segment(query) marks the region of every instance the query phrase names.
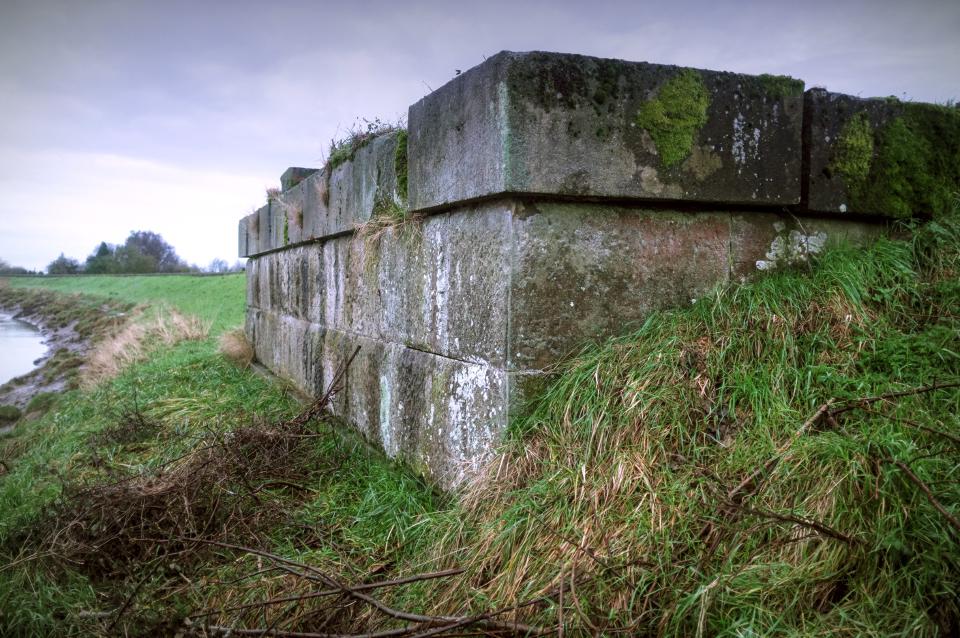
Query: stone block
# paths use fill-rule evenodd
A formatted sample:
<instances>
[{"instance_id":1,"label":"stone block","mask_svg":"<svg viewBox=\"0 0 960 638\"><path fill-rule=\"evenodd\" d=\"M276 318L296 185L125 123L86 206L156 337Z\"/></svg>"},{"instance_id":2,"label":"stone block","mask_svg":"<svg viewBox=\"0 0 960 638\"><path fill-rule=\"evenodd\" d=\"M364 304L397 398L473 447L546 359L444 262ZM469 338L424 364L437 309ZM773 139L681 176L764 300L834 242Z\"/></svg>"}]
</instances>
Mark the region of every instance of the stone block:
<instances>
[{"instance_id":1,"label":"stone block","mask_svg":"<svg viewBox=\"0 0 960 638\"><path fill-rule=\"evenodd\" d=\"M493 366L460 361L332 329L273 312L250 308L247 317L247 334L254 342L258 360L306 394L318 396L331 384L338 371L359 346L359 352L347 371L343 391L334 396L333 411L353 423L371 442L381 447L388 455L402 459L446 488L454 488L467 477L473 475L492 453L495 441L507 423L507 375Z\"/></svg>"},{"instance_id":2,"label":"stone block","mask_svg":"<svg viewBox=\"0 0 960 638\"><path fill-rule=\"evenodd\" d=\"M257 252L254 254L260 254L272 250L274 243L274 236L273 221L269 203L259 208L256 212L257 220Z\"/></svg>"},{"instance_id":3,"label":"stone block","mask_svg":"<svg viewBox=\"0 0 960 638\"><path fill-rule=\"evenodd\" d=\"M263 282L261 306L289 314L324 326L457 359L504 364L509 282L512 204L500 203L466 208L447 215L428 217L382 231L378 236L342 235L260 256L255 276Z\"/></svg>"},{"instance_id":4,"label":"stone block","mask_svg":"<svg viewBox=\"0 0 960 638\"><path fill-rule=\"evenodd\" d=\"M347 319L350 325L362 325L371 319L376 322L375 333L386 339L418 349L461 360L504 365L506 354L504 337L506 333L510 279L508 267L511 251L511 226L512 208L508 203L501 202L457 210L448 215L430 217L384 232L377 241L358 240L353 255L361 257L353 262L354 281L348 284L347 303L354 302Z\"/></svg>"},{"instance_id":5,"label":"stone block","mask_svg":"<svg viewBox=\"0 0 960 638\"><path fill-rule=\"evenodd\" d=\"M238 224L238 256L242 258L250 256L249 243L249 239L247 225L247 218L241 218Z\"/></svg>"},{"instance_id":6,"label":"stone block","mask_svg":"<svg viewBox=\"0 0 960 638\"><path fill-rule=\"evenodd\" d=\"M421 210L503 193L783 205L799 203L803 82L781 77L744 75L564 54L503 52L459 76L409 108L410 210Z\"/></svg>"},{"instance_id":7,"label":"stone block","mask_svg":"<svg viewBox=\"0 0 960 638\"><path fill-rule=\"evenodd\" d=\"M316 173L320 170L315 168L293 167L288 167L281 176L281 191L286 191L296 186L309 176Z\"/></svg>"},{"instance_id":8,"label":"stone block","mask_svg":"<svg viewBox=\"0 0 960 638\"><path fill-rule=\"evenodd\" d=\"M335 403L337 412L352 422L373 442L381 446L388 455L402 459L446 488L456 487L466 477L474 474L492 453L494 444L506 424L506 375L495 367L455 360L393 344L375 341L337 331L327 330L324 344L324 379L330 379L339 365L359 346L360 350L349 370L345 390Z\"/></svg>"},{"instance_id":9,"label":"stone block","mask_svg":"<svg viewBox=\"0 0 960 638\"><path fill-rule=\"evenodd\" d=\"M398 133L394 132L374 138L356 150L351 158L331 170L328 186L328 202L326 218L320 225L321 236L336 234L353 229L369 221L375 211L395 206L405 209L405 203L398 192L396 173L398 142Z\"/></svg>"},{"instance_id":10,"label":"stone block","mask_svg":"<svg viewBox=\"0 0 960 638\"><path fill-rule=\"evenodd\" d=\"M370 220L374 213L391 213L406 209L405 200L397 181L397 167L405 168L406 154L398 152L398 131L376 137L357 149L351 157L335 167L302 175L296 183L285 185L284 190L271 198L266 208L259 211L258 240L255 244L248 242L249 255L259 254L294 244L333 236L353 231Z\"/></svg>"},{"instance_id":11,"label":"stone block","mask_svg":"<svg viewBox=\"0 0 960 638\"><path fill-rule=\"evenodd\" d=\"M318 396L317 388L323 388L322 371L322 346L324 331L322 327L290 316L267 310L248 308L245 330L254 347L256 359L278 376L289 382L295 387L306 394Z\"/></svg>"},{"instance_id":12,"label":"stone block","mask_svg":"<svg viewBox=\"0 0 960 638\"><path fill-rule=\"evenodd\" d=\"M246 299L246 304L247 308L260 308L259 293L259 284L260 258L251 258L246 262L245 269Z\"/></svg>"},{"instance_id":13,"label":"stone block","mask_svg":"<svg viewBox=\"0 0 960 638\"><path fill-rule=\"evenodd\" d=\"M303 181L300 186L303 194L303 221L302 236L305 241L323 237L327 234L329 211L329 181L326 169L312 175Z\"/></svg>"},{"instance_id":14,"label":"stone block","mask_svg":"<svg viewBox=\"0 0 960 638\"><path fill-rule=\"evenodd\" d=\"M682 213L588 204L538 203L519 204L514 224L514 252L510 300L509 369L518 371L543 369L581 348L586 342L624 333L644 320L652 311L686 305L728 279L730 223L728 213Z\"/></svg>"},{"instance_id":15,"label":"stone block","mask_svg":"<svg viewBox=\"0 0 960 638\"><path fill-rule=\"evenodd\" d=\"M960 189L960 109L941 105L903 102L891 97L866 99L815 89L805 93L804 169L804 206L811 211L834 213L879 215L889 217L929 216L944 213L952 204L953 193Z\"/></svg>"},{"instance_id":16,"label":"stone block","mask_svg":"<svg viewBox=\"0 0 960 638\"><path fill-rule=\"evenodd\" d=\"M307 238L303 234L304 220L304 182L300 183L283 192L270 200L270 213L273 221L271 226L272 230L271 248L276 249L300 242Z\"/></svg>"},{"instance_id":17,"label":"stone block","mask_svg":"<svg viewBox=\"0 0 960 638\"><path fill-rule=\"evenodd\" d=\"M249 257L259 253L259 212L254 212L240 219L238 231L239 239L238 254L239 257Z\"/></svg>"}]
</instances>

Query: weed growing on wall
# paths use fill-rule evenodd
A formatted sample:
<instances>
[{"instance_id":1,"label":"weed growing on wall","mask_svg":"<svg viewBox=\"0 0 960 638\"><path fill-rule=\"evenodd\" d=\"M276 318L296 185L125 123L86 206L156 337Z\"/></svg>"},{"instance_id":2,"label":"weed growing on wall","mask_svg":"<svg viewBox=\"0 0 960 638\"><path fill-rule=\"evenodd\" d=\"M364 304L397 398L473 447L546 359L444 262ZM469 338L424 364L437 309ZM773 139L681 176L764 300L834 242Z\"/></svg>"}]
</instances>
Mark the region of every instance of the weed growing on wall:
<instances>
[{"instance_id":1,"label":"weed growing on wall","mask_svg":"<svg viewBox=\"0 0 960 638\"><path fill-rule=\"evenodd\" d=\"M350 129L344 137L338 140L331 140L327 155L326 168L328 174L345 162L353 159L357 151L361 149L378 136L398 130L399 126L395 124L382 121L379 117L372 120L359 119Z\"/></svg>"}]
</instances>

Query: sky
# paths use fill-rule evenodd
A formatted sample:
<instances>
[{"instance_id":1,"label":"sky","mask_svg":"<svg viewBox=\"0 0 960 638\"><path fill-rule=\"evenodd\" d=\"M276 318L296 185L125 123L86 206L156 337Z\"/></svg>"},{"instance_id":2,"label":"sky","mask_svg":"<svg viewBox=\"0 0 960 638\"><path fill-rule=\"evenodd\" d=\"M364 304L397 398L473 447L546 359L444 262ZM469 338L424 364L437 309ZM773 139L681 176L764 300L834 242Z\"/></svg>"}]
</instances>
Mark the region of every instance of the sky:
<instances>
[{"instance_id":1,"label":"sky","mask_svg":"<svg viewBox=\"0 0 960 638\"><path fill-rule=\"evenodd\" d=\"M343 136L361 118L404 122L408 105L498 51L557 51L747 73L786 74L846 94L944 102L960 98L960 0L791 1L541 2L486 0L476 3L342 0L338 2L177 0L0 0L0 260L33 269L42 268L62 252L81 261L102 241L122 243L131 230L158 231L188 261L205 267L214 258L236 261L237 220L265 202L265 189L276 186L286 166L321 166L332 138Z\"/></svg>"}]
</instances>

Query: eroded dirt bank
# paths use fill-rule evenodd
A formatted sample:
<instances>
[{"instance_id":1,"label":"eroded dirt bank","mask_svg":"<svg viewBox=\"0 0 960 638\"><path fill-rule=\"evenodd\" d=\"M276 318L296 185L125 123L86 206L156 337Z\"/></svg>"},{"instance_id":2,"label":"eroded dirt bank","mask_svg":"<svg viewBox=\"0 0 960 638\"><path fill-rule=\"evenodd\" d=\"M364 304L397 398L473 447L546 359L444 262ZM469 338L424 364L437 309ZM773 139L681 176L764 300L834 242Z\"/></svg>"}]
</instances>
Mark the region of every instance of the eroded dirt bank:
<instances>
[{"instance_id":1,"label":"eroded dirt bank","mask_svg":"<svg viewBox=\"0 0 960 638\"><path fill-rule=\"evenodd\" d=\"M126 320L132 305L111 301L98 300L77 295L66 295L44 290L11 287L0 280L0 309L14 318L36 326L40 331L47 349L33 370L0 386L0 405L13 406L24 411L32 398L40 394L60 392L77 387L79 380L79 371L92 347L102 338L119 327Z\"/></svg>"}]
</instances>

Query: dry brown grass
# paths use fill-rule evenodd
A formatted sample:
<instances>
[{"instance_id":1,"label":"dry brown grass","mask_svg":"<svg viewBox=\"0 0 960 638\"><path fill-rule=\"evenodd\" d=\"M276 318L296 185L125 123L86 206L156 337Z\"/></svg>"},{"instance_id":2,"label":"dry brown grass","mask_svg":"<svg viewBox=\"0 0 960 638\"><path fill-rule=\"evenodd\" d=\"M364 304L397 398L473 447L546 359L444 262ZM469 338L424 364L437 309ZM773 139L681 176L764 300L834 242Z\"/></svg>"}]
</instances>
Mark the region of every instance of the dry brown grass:
<instances>
[{"instance_id":1,"label":"dry brown grass","mask_svg":"<svg viewBox=\"0 0 960 638\"><path fill-rule=\"evenodd\" d=\"M222 334L219 341L219 351L227 360L244 369L250 366L254 358L254 351L252 345L247 338L243 328L239 327L227 331Z\"/></svg>"},{"instance_id":2,"label":"dry brown grass","mask_svg":"<svg viewBox=\"0 0 960 638\"><path fill-rule=\"evenodd\" d=\"M142 311L134 313L134 318L130 321L117 333L99 342L90 354L81 375L81 387L90 388L106 380L117 376L124 368L133 363L145 359L149 352L158 345L170 346L185 340L202 340L208 337L210 325L196 317L182 314L172 309L162 309L153 320L142 319Z\"/></svg>"}]
</instances>

